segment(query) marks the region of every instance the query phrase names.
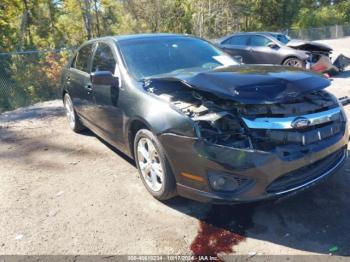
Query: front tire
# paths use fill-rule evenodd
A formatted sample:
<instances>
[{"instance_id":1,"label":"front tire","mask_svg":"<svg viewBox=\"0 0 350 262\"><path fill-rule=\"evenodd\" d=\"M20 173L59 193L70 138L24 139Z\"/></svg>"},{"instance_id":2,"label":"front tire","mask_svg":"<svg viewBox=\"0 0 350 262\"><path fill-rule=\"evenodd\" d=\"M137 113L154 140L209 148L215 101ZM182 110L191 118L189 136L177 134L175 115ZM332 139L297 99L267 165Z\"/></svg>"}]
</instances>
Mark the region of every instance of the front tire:
<instances>
[{"instance_id":1,"label":"front tire","mask_svg":"<svg viewBox=\"0 0 350 262\"><path fill-rule=\"evenodd\" d=\"M284 66L288 66L300 68L304 68L305 66L305 62L300 59L293 57L291 58L287 58L287 59L283 61L282 65Z\"/></svg>"},{"instance_id":2,"label":"front tire","mask_svg":"<svg viewBox=\"0 0 350 262\"><path fill-rule=\"evenodd\" d=\"M166 200L176 196L176 184L174 176L165 155L162 147L155 135L150 131L146 129L142 129L137 132L134 141L134 150L135 160L143 183L152 196L159 200Z\"/></svg>"},{"instance_id":3,"label":"front tire","mask_svg":"<svg viewBox=\"0 0 350 262\"><path fill-rule=\"evenodd\" d=\"M67 92L64 96L64 100L63 100L67 118L70 127L74 132L78 132L77 133L85 129L85 128L81 122L75 110L71 99L68 93Z\"/></svg>"}]
</instances>

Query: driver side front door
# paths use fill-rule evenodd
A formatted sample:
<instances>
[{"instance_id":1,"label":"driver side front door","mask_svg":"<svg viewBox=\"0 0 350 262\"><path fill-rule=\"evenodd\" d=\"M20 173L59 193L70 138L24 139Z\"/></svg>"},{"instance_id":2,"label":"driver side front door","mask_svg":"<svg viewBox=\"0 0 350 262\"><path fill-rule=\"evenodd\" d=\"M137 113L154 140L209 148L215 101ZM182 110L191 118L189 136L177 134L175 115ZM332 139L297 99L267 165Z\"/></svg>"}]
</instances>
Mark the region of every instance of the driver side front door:
<instances>
[{"instance_id":1,"label":"driver side front door","mask_svg":"<svg viewBox=\"0 0 350 262\"><path fill-rule=\"evenodd\" d=\"M93 99L95 104L94 109L94 124L99 130L105 138L111 142L119 144L121 143L122 124L122 112L119 105L119 94L120 90L119 88L120 76L115 72L119 72L117 63L117 58L111 46L104 42L99 42L96 47L92 62L91 74L94 74L98 72L110 72L114 77L115 81L111 84L100 84L92 83L92 87Z\"/></svg>"},{"instance_id":2,"label":"driver side front door","mask_svg":"<svg viewBox=\"0 0 350 262\"><path fill-rule=\"evenodd\" d=\"M252 35L250 37L251 55L252 63L257 64L280 64L280 46L276 44L275 45L270 47L269 44L273 43L271 40L264 36L258 35Z\"/></svg>"}]
</instances>

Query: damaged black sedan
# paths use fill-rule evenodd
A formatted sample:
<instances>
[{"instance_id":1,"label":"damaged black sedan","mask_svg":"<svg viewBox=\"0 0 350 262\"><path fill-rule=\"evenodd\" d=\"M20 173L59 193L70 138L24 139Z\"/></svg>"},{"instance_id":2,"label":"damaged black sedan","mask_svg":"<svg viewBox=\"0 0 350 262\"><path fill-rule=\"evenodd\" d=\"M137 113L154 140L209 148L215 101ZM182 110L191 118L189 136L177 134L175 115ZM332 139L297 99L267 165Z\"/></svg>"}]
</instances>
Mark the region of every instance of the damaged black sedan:
<instances>
[{"instance_id":1,"label":"damaged black sedan","mask_svg":"<svg viewBox=\"0 0 350 262\"><path fill-rule=\"evenodd\" d=\"M74 131L80 131L86 127L135 160L145 187L156 199L163 200L179 195L201 201L221 203L248 202L292 193L308 187L330 175L341 166L346 157L348 138L347 121L341 105L331 94L324 90L331 83L327 79L311 72L289 67L240 65L230 57L206 41L189 36L161 34L109 37L93 40L81 46L63 71L61 79L63 100L70 126Z\"/></svg>"}]
</instances>

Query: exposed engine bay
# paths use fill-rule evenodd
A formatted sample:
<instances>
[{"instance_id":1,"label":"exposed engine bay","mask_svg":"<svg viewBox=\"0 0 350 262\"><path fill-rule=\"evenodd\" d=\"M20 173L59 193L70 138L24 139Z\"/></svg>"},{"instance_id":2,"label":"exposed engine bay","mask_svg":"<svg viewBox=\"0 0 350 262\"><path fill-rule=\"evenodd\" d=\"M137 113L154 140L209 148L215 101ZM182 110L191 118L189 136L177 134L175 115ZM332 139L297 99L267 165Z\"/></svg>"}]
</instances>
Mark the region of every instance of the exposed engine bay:
<instances>
[{"instance_id":1,"label":"exposed engine bay","mask_svg":"<svg viewBox=\"0 0 350 262\"><path fill-rule=\"evenodd\" d=\"M204 97L202 92L200 92L186 88L182 83L173 81L165 87L157 87L151 84L145 88L149 92L158 96L162 99L173 104L175 108L195 121L197 128L197 135L211 143L233 147L242 148L251 148L251 142L242 125L242 121L238 118L239 104L234 102L221 100L207 94Z\"/></svg>"},{"instance_id":2,"label":"exposed engine bay","mask_svg":"<svg viewBox=\"0 0 350 262\"><path fill-rule=\"evenodd\" d=\"M347 57L341 54L335 59L333 63L331 58L332 48L326 45L317 42L309 41L296 40L292 40L286 45L289 47L294 49L306 51L309 55L309 59L306 62L306 68L321 73L327 73L331 75L334 75L345 70L343 69L349 65L350 65L350 58Z\"/></svg>"},{"instance_id":3,"label":"exposed engine bay","mask_svg":"<svg viewBox=\"0 0 350 262\"><path fill-rule=\"evenodd\" d=\"M323 90L315 90L289 99L288 102L276 103L243 104L235 101L220 98L210 93L189 88L187 84L181 81L168 78L165 86L161 80L150 81L145 84L145 89L149 92L170 103L178 110L192 119L196 124L198 137L205 139L209 143L230 147L268 151L278 151L283 156L288 156L293 153L301 152L305 146L341 133L345 124L345 120L342 114L338 114L335 118L328 122L316 126L312 126L301 129L270 130L268 129L250 129L242 119L255 119L265 117L285 117L312 114L336 108L339 106L335 98L330 94Z\"/></svg>"}]
</instances>

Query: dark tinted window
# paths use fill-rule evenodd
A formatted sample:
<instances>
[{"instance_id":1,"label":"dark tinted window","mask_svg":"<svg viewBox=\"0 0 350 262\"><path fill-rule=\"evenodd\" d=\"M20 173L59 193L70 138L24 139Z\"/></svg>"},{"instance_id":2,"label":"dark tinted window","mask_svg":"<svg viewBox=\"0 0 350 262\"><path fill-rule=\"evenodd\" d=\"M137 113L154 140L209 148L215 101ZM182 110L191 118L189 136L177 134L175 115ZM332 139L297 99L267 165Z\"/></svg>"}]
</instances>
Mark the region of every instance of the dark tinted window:
<instances>
[{"instance_id":1,"label":"dark tinted window","mask_svg":"<svg viewBox=\"0 0 350 262\"><path fill-rule=\"evenodd\" d=\"M91 56L92 52L92 49L93 45L91 44L85 46L80 49L76 58L75 67L77 69L85 72L89 72L88 67L89 60Z\"/></svg>"},{"instance_id":2,"label":"dark tinted window","mask_svg":"<svg viewBox=\"0 0 350 262\"><path fill-rule=\"evenodd\" d=\"M234 36L224 42L224 44L237 45L247 45L249 37L250 36L242 35L237 35L239 36Z\"/></svg>"},{"instance_id":3,"label":"dark tinted window","mask_svg":"<svg viewBox=\"0 0 350 262\"><path fill-rule=\"evenodd\" d=\"M258 35L254 36L251 36L251 43L250 41L251 46L266 46L272 41L267 38L263 36L259 36Z\"/></svg>"},{"instance_id":4,"label":"dark tinted window","mask_svg":"<svg viewBox=\"0 0 350 262\"><path fill-rule=\"evenodd\" d=\"M99 43L96 51L95 54L92 67L92 72L101 71L110 71L113 75L115 71L116 62L113 56L113 53L111 49L108 45L103 43Z\"/></svg>"}]
</instances>

